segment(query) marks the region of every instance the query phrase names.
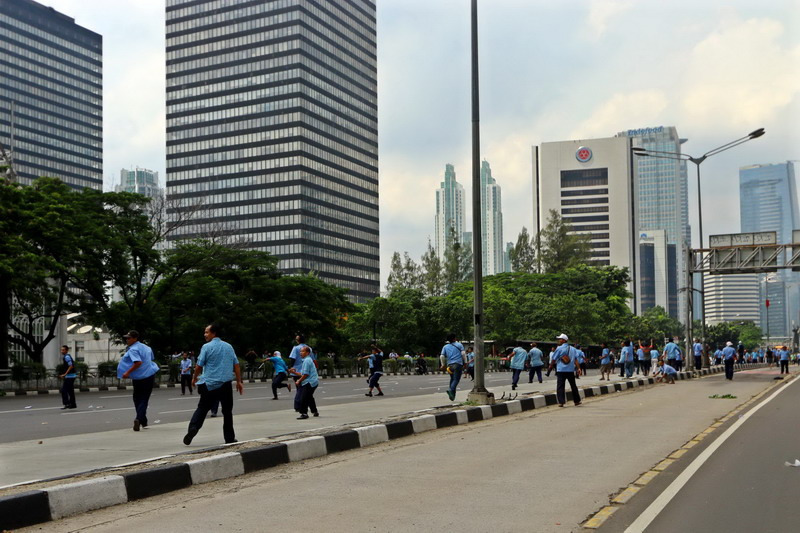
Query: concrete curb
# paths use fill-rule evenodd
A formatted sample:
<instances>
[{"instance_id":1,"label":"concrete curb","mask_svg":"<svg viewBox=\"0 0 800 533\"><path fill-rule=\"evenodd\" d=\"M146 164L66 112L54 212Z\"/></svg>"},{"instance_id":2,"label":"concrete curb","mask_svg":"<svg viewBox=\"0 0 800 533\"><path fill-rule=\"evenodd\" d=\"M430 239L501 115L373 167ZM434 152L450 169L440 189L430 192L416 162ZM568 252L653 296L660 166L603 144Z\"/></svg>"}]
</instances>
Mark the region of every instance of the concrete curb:
<instances>
[{"instance_id":1,"label":"concrete curb","mask_svg":"<svg viewBox=\"0 0 800 533\"><path fill-rule=\"evenodd\" d=\"M25 527L109 506L158 495L195 485L255 472L292 462L297 462L338 452L370 446L391 440L441 428L457 426L542 408L557 404L556 394L549 393L527 396L488 406L473 406L350 429L337 429L320 436L314 436L273 443L240 451L229 451L165 466L160 466L73 483L67 483L39 490L33 490L0 498L0 531ZM581 398L601 396L654 384L654 378L649 377L605 385L587 387L580 390ZM700 370L701 376L724 372L724 366ZM680 380L696 377L692 373L680 372ZM572 401L572 393L567 391L567 401Z\"/></svg>"}]
</instances>

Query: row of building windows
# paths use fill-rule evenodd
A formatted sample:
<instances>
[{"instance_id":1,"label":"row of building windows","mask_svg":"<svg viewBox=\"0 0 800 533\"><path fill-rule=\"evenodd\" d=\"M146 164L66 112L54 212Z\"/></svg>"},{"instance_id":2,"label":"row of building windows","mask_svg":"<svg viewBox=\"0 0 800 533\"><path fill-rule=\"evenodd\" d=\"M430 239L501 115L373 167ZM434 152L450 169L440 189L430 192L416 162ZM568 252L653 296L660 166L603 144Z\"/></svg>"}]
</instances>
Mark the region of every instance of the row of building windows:
<instances>
[{"instance_id":1,"label":"row of building windows","mask_svg":"<svg viewBox=\"0 0 800 533\"><path fill-rule=\"evenodd\" d=\"M610 191L606 188L599 189L593 189L571 190L561 190L561 197L589 196L592 195L607 195Z\"/></svg>"},{"instance_id":2,"label":"row of building windows","mask_svg":"<svg viewBox=\"0 0 800 533\"><path fill-rule=\"evenodd\" d=\"M102 127L91 128L55 117L47 117L46 122L41 119L41 114L36 112L36 119L24 114L24 108L15 107L15 127L19 129L52 136L59 136L91 147L102 148ZM2 116L8 117L7 121L0 119L0 123L10 126L10 97L0 88L0 104L2 111Z\"/></svg>"},{"instance_id":3,"label":"row of building windows","mask_svg":"<svg viewBox=\"0 0 800 533\"><path fill-rule=\"evenodd\" d=\"M563 217L563 220L567 221L573 224L577 222L588 222L609 221L609 215L597 215L595 216L569 217Z\"/></svg>"},{"instance_id":4,"label":"row of building windows","mask_svg":"<svg viewBox=\"0 0 800 533\"><path fill-rule=\"evenodd\" d=\"M68 76L77 81L84 80L91 80L99 78L101 70L98 66L93 74L84 70L67 65L59 61L43 56L39 53L28 50L17 46L0 38L0 50L6 58L6 60L22 66L39 68L45 73L49 75L59 75Z\"/></svg>"},{"instance_id":5,"label":"row of building windows","mask_svg":"<svg viewBox=\"0 0 800 533\"><path fill-rule=\"evenodd\" d=\"M560 174L561 188L570 187L584 187L608 185L608 168L598 168L595 169L562 170Z\"/></svg>"},{"instance_id":6,"label":"row of building windows","mask_svg":"<svg viewBox=\"0 0 800 533\"><path fill-rule=\"evenodd\" d=\"M87 156L82 156L49 146L43 146L40 142L34 143L23 137L15 137L14 149L20 159L23 154L26 154L33 159L44 159L49 161L65 163L89 168L102 170L102 158L91 158Z\"/></svg>"},{"instance_id":7,"label":"row of building windows","mask_svg":"<svg viewBox=\"0 0 800 533\"><path fill-rule=\"evenodd\" d=\"M202 33L211 30L205 26L238 26L247 20L259 19L261 15L281 10L303 11L310 14L322 23L336 29L338 34L369 50L373 50L375 46L374 32L375 21L365 21L370 37L351 26L341 24L328 12L320 9L311 2L305 2L301 8L295 0L273 0L268 2L261 1L249 6L239 6L227 11L218 10L212 17L208 13L214 9L210 7L192 15L191 18L176 16L174 11L167 11L167 35L193 30L192 34ZM352 14L349 9L346 14L351 17L355 14L358 19L360 14L355 10ZM232 7L229 3L225 8ZM342 39L337 36L336 40Z\"/></svg>"},{"instance_id":8,"label":"row of building windows","mask_svg":"<svg viewBox=\"0 0 800 533\"><path fill-rule=\"evenodd\" d=\"M377 68L375 56L362 47L354 46L350 40L341 38L326 26L296 11L292 11L215 29L226 30L227 38L202 36L192 33L192 39L184 41L188 46L175 47L168 38L167 45L167 61L178 60L201 54L211 54L237 47L250 46L277 38L293 35L320 36L311 40L321 39L325 41L324 47L328 48L330 44L340 47L360 62L373 71Z\"/></svg>"},{"instance_id":9,"label":"row of building windows","mask_svg":"<svg viewBox=\"0 0 800 533\"><path fill-rule=\"evenodd\" d=\"M102 161L102 144L98 147L92 148L80 144L83 139L76 136L72 139L64 139L60 137L48 137L42 136L42 130L25 128L20 126L19 122L15 120L15 129L14 148L19 148L25 146L29 146L30 150L35 152L41 146L45 146L57 150L62 153L85 158L89 160L93 159L98 161ZM7 146L11 146L10 132L4 132L7 139Z\"/></svg>"},{"instance_id":10,"label":"row of building windows","mask_svg":"<svg viewBox=\"0 0 800 533\"><path fill-rule=\"evenodd\" d=\"M602 197L598 198L589 198L567 199L561 199L561 206L570 205L598 204L606 203L606 205L609 201L608 197Z\"/></svg>"},{"instance_id":11,"label":"row of building windows","mask_svg":"<svg viewBox=\"0 0 800 533\"><path fill-rule=\"evenodd\" d=\"M47 40L44 40L39 37L30 37L25 32L13 31L8 33L2 32L0 35L4 35L14 34L8 40L14 44L23 46L43 57L48 57L65 64L91 72L100 72L102 68L102 60L92 60L84 54L87 49L71 44L67 51L51 46ZM3 23L13 26L10 21L14 20L0 12L0 29L4 25Z\"/></svg>"},{"instance_id":12,"label":"row of building windows","mask_svg":"<svg viewBox=\"0 0 800 533\"><path fill-rule=\"evenodd\" d=\"M45 101L27 96L23 93L12 91L0 85L0 98L12 100L16 103L15 112L22 114L26 112L26 108L33 111L33 115L44 120L44 114L48 117L46 120L51 121L51 117L55 120L61 120L61 123L70 124L73 120L76 128L82 126L87 127L88 130L96 132L102 128L102 120L98 117L92 118L83 113L71 110L59 105L53 105Z\"/></svg>"},{"instance_id":13,"label":"row of building windows","mask_svg":"<svg viewBox=\"0 0 800 533\"><path fill-rule=\"evenodd\" d=\"M15 159L15 171L20 176L25 175L33 179L43 176L57 177L66 183L72 185L76 185L80 187L89 186L96 189L102 189L102 170L90 170L71 165L55 160L47 160L37 159L42 164L34 164L30 163L32 157L19 157L19 159ZM18 151L17 156L35 156L36 154L25 153Z\"/></svg>"},{"instance_id":14,"label":"row of building windows","mask_svg":"<svg viewBox=\"0 0 800 533\"><path fill-rule=\"evenodd\" d=\"M84 114L90 117L102 117L102 105L100 101L88 103L85 96L79 100L61 92L61 87L46 87L32 83L21 82L9 76L4 76L0 81L0 88L7 88L15 93L30 96L34 100L45 102L57 101L62 108ZM73 93L76 91L69 91Z\"/></svg>"},{"instance_id":15,"label":"row of building windows","mask_svg":"<svg viewBox=\"0 0 800 533\"><path fill-rule=\"evenodd\" d=\"M572 230L576 232L585 231L596 231L609 230L609 224L596 224L592 225L573 225Z\"/></svg>"},{"instance_id":16,"label":"row of building windows","mask_svg":"<svg viewBox=\"0 0 800 533\"><path fill-rule=\"evenodd\" d=\"M280 96L300 93L322 104L332 108L342 115L352 115L357 112L359 120L373 129L377 129L377 110L369 108L362 103L340 91L341 98L332 97L327 91L321 92L307 81L301 81L299 77L292 83L274 83L269 86L256 88L249 90L176 102L170 98L167 103L167 115L191 112L222 106L232 106L236 104L256 100L261 100L265 103L270 100L276 100Z\"/></svg>"},{"instance_id":17,"label":"row of building windows","mask_svg":"<svg viewBox=\"0 0 800 533\"><path fill-rule=\"evenodd\" d=\"M72 88L78 91L77 97L94 102L99 102L102 98L102 81L100 77L89 77L85 74L79 77L52 70L12 53L0 54L0 64L10 72L14 72L16 77L30 80L34 83L45 83L67 88ZM0 49L2 49L2 41L0 41Z\"/></svg>"},{"instance_id":18,"label":"row of building windows","mask_svg":"<svg viewBox=\"0 0 800 533\"><path fill-rule=\"evenodd\" d=\"M82 55L91 60L102 63L102 56L100 46L101 41L99 35L97 41L97 52L92 48L86 47L61 38L49 31L45 31L35 26L30 25L17 19L10 17L4 13L0 13L0 21L8 25L19 29L35 37L41 42L47 42L60 47L74 51L76 55Z\"/></svg>"},{"instance_id":19,"label":"row of building windows","mask_svg":"<svg viewBox=\"0 0 800 533\"><path fill-rule=\"evenodd\" d=\"M592 207L564 208L560 209L563 215L571 214L590 213L605 213L609 212L609 206L594 206Z\"/></svg>"}]
</instances>

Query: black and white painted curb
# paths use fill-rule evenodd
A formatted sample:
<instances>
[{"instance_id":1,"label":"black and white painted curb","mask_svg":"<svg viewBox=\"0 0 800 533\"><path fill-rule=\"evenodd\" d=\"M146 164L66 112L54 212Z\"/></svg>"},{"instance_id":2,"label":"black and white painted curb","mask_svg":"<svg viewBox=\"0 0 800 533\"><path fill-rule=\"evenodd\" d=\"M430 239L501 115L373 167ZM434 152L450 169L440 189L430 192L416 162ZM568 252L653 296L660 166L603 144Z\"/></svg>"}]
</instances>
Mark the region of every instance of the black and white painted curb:
<instances>
[{"instance_id":1,"label":"black and white painted curb","mask_svg":"<svg viewBox=\"0 0 800 533\"><path fill-rule=\"evenodd\" d=\"M281 465L372 445L441 428L466 424L551 406L557 404L556 393L548 393L529 396L488 406L466 407L356 428L337 430L320 435L301 438L235 451L227 451L196 459L189 459L192 454L187 454L186 461L113 475L109 475L0 497L0 531L24 527L123 503L158 495L192 486L251 473ZM582 398L595 397L642 387L654 383L654 378L650 377L587 387L580 390ZM706 375L724 372L724 367L714 367L694 373L679 372L679 380L690 379L697 374ZM567 401L572 401L571 391L567 391Z\"/></svg>"}]
</instances>

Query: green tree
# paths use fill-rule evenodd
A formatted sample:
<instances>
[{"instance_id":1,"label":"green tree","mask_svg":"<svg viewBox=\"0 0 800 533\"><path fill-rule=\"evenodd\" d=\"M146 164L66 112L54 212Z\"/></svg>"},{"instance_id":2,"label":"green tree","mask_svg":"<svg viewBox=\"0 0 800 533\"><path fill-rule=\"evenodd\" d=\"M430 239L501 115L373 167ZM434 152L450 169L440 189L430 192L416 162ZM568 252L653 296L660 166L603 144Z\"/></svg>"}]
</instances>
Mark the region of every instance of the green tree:
<instances>
[{"instance_id":1,"label":"green tree","mask_svg":"<svg viewBox=\"0 0 800 533\"><path fill-rule=\"evenodd\" d=\"M430 297L443 295L446 289L445 276L443 265L430 242L429 241L428 247L421 259L420 280L420 284L424 295Z\"/></svg>"},{"instance_id":2,"label":"green tree","mask_svg":"<svg viewBox=\"0 0 800 533\"><path fill-rule=\"evenodd\" d=\"M531 238L526 227L523 227L518 237L516 244L511 249L509 254L510 258L511 266L513 272L519 272L532 273L537 271L535 247L535 240Z\"/></svg>"},{"instance_id":3,"label":"green tree","mask_svg":"<svg viewBox=\"0 0 800 533\"><path fill-rule=\"evenodd\" d=\"M573 267L587 263L590 258L589 238L582 234L572 234L571 224L563 219L556 210L550 209L546 226L541 230L541 262L543 271L549 273L558 272L567 268Z\"/></svg>"},{"instance_id":4,"label":"green tree","mask_svg":"<svg viewBox=\"0 0 800 533\"><path fill-rule=\"evenodd\" d=\"M762 330L751 321L743 321L741 322L724 322L707 326L706 333L706 342L711 345L715 345L719 348L724 347L726 342L731 341L735 346L741 341L749 351L762 344Z\"/></svg>"},{"instance_id":5,"label":"green tree","mask_svg":"<svg viewBox=\"0 0 800 533\"><path fill-rule=\"evenodd\" d=\"M456 284L472 278L473 274L473 256L471 246L467 244L460 243L456 238L450 239L444 255L444 266L443 264L445 292L450 292Z\"/></svg>"},{"instance_id":6,"label":"green tree","mask_svg":"<svg viewBox=\"0 0 800 533\"><path fill-rule=\"evenodd\" d=\"M392 257L386 288L388 293L400 288L409 289L420 288L421 269L414 261L406 251L402 259L399 253L395 252Z\"/></svg>"}]
</instances>

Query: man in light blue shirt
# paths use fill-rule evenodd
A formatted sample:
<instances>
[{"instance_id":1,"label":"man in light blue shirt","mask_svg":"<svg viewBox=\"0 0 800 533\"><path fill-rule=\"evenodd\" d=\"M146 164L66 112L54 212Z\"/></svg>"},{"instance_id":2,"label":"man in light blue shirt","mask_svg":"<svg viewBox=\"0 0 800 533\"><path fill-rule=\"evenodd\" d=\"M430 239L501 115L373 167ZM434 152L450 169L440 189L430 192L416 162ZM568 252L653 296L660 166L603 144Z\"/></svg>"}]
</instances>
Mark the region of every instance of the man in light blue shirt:
<instances>
[{"instance_id":1,"label":"man in light blue shirt","mask_svg":"<svg viewBox=\"0 0 800 533\"><path fill-rule=\"evenodd\" d=\"M670 365L666 364L662 361L659 361L659 367L655 374L657 382L661 382L663 378L666 379L668 384L675 384L675 379L677 374L677 370Z\"/></svg>"},{"instance_id":2,"label":"man in light blue shirt","mask_svg":"<svg viewBox=\"0 0 800 533\"><path fill-rule=\"evenodd\" d=\"M544 365L542 351L537 347L537 343L533 342L531 345L532 349L528 352L530 369L529 372L529 383L533 382L534 373L537 375L539 384L543 382L542 375L542 369Z\"/></svg>"},{"instance_id":3,"label":"man in light blue shirt","mask_svg":"<svg viewBox=\"0 0 800 533\"><path fill-rule=\"evenodd\" d=\"M780 372L781 376L784 372L789 375L789 352L785 346L780 346L782 347L778 347L778 354L777 356L780 362Z\"/></svg>"},{"instance_id":4,"label":"man in light blue shirt","mask_svg":"<svg viewBox=\"0 0 800 533\"><path fill-rule=\"evenodd\" d=\"M663 354L666 359L668 364L674 368L676 368L676 358L677 360L679 350L677 345L674 343L672 338L669 338L667 343L665 346Z\"/></svg>"},{"instance_id":5,"label":"man in light blue shirt","mask_svg":"<svg viewBox=\"0 0 800 533\"><path fill-rule=\"evenodd\" d=\"M725 373L726 379L731 380L733 379L734 369L734 365L736 361L737 355L736 349L733 347L733 343L730 341L726 341L726 347L722 351L722 355L725 366Z\"/></svg>"},{"instance_id":6,"label":"man in light blue shirt","mask_svg":"<svg viewBox=\"0 0 800 533\"><path fill-rule=\"evenodd\" d=\"M524 370L526 362L528 358L528 353L523 347L516 347L514 348L510 348L506 351L506 355L509 356L509 365L512 370L512 390L516 390L520 374Z\"/></svg>"},{"instance_id":7,"label":"man in light blue shirt","mask_svg":"<svg viewBox=\"0 0 800 533\"><path fill-rule=\"evenodd\" d=\"M300 376L303 362L301 354L301 349L304 347L308 347L310 351L310 356L314 361L316 358L312 348L305 343L305 337L301 334L297 334L295 338L296 344L291 351L289 357L293 365L289 368L289 373L294 376ZM294 408L298 413L300 409L300 402L301 390L297 388L294 400Z\"/></svg>"},{"instance_id":8,"label":"man in light blue shirt","mask_svg":"<svg viewBox=\"0 0 800 533\"><path fill-rule=\"evenodd\" d=\"M300 351L302 359L302 364L299 376L295 383L300 392L301 400L298 420L309 419L308 413L309 409L316 418L319 414L314 397L314 393L319 385L318 375L317 370L311 355L311 348L307 346L303 346Z\"/></svg>"},{"instance_id":9,"label":"man in light blue shirt","mask_svg":"<svg viewBox=\"0 0 800 533\"><path fill-rule=\"evenodd\" d=\"M280 388L286 388L291 393L291 384L287 381L288 377L288 368L279 351L275 351L272 355L264 360L271 362L273 369L273 378L271 386L273 394L273 400L278 400L277 390Z\"/></svg>"},{"instance_id":10,"label":"man in light blue shirt","mask_svg":"<svg viewBox=\"0 0 800 533\"><path fill-rule=\"evenodd\" d=\"M215 324L209 324L204 331L204 337L207 342L203 346L198 358L192 383L196 385L200 397L197 408L194 413L189 424L188 430L183 440L184 444L189 445L202 427L208 412L219 403L223 414L223 435L226 444L237 443L233 425L233 392L231 382L235 376L237 392L243 395L243 384L239 362L232 346L219 338L219 327Z\"/></svg>"},{"instance_id":11,"label":"man in light blue shirt","mask_svg":"<svg viewBox=\"0 0 800 533\"><path fill-rule=\"evenodd\" d=\"M625 340L621 349L620 361L624 363L625 376L628 378L631 378L633 374L635 365L634 358L635 358L633 348L629 340Z\"/></svg>"},{"instance_id":12,"label":"man in light blue shirt","mask_svg":"<svg viewBox=\"0 0 800 533\"><path fill-rule=\"evenodd\" d=\"M475 371L474 373L475 359L474 347L467 347L465 355L467 364L466 369L467 374L471 377L472 381L474 381Z\"/></svg>"},{"instance_id":13,"label":"man in light blue shirt","mask_svg":"<svg viewBox=\"0 0 800 533\"><path fill-rule=\"evenodd\" d=\"M447 342L442 349L441 354L445 359L445 364L450 375L450 383L447 393L450 400L453 401L455 398L457 387L461 377L463 366L465 361L464 356L464 348L462 344L457 341L457 337L455 333L450 333L447 338Z\"/></svg>"},{"instance_id":14,"label":"man in light blue shirt","mask_svg":"<svg viewBox=\"0 0 800 533\"><path fill-rule=\"evenodd\" d=\"M601 377L600 380L610 380L610 376L613 371L613 366L611 352L606 343L602 343L601 346L602 348L600 364Z\"/></svg>"},{"instance_id":15,"label":"man in light blue shirt","mask_svg":"<svg viewBox=\"0 0 800 533\"><path fill-rule=\"evenodd\" d=\"M557 388L557 400L560 407L564 407L566 402L565 387L565 382L569 381L575 406L581 405L581 398L575 379L577 351L569 345L569 339L567 335L562 333L556 338L559 345L554 352L554 361L556 366Z\"/></svg>"},{"instance_id":16,"label":"man in light blue shirt","mask_svg":"<svg viewBox=\"0 0 800 533\"><path fill-rule=\"evenodd\" d=\"M576 379L580 379L580 375L585 375L587 371L586 356L580 345L577 344L573 347L576 351Z\"/></svg>"},{"instance_id":17,"label":"man in light blue shirt","mask_svg":"<svg viewBox=\"0 0 800 533\"><path fill-rule=\"evenodd\" d=\"M702 363L703 347L702 343L700 343L699 339L695 339L695 343L693 345L693 350L695 370L700 370L702 367Z\"/></svg>"},{"instance_id":18,"label":"man in light blue shirt","mask_svg":"<svg viewBox=\"0 0 800 533\"><path fill-rule=\"evenodd\" d=\"M146 414L155 379L155 374L160 369L154 361L154 356L150 347L139 341L139 334L137 330L132 330L123 336L129 348L119 362L117 369L118 379L131 379L133 387L133 402L137 413L133 423L133 430L137 431L148 426L148 422Z\"/></svg>"},{"instance_id":19,"label":"man in light blue shirt","mask_svg":"<svg viewBox=\"0 0 800 533\"><path fill-rule=\"evenodd\" d=\"M193 361L188 357L188 353L184 351L181 355L180 367L181 389L181 396L185 395L186 388L188 387L191 396L193 392L193 388L191 383L193 370L192 371Z\"/></svg>"}]
</instances>

